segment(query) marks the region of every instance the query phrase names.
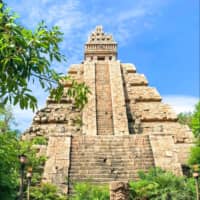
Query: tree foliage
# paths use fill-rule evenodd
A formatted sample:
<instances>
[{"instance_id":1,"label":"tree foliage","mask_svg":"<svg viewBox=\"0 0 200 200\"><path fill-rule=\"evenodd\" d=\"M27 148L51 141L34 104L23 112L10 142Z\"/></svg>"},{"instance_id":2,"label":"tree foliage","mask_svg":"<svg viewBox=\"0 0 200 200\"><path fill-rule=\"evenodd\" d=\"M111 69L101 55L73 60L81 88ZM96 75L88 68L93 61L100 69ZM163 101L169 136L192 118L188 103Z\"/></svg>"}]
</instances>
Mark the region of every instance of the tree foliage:
<instances>
[{"instance_id":1,"label":"tree foliage","mask_svg":"<svg viewBox=\"0 0 200 200\"><path fill-rule=\"evenodd\" d=\"M191 128L192 113L190 112L182 112L178 114L178 121L180 124L187 125Z\"/></svg>"},{"instance_id":2,"label":"tree foliage","mask_svg":"<svg viewBox=\"0 0 200 200\"><path fill-rule=\"evenodd\" d=\"M5 106L4 104L0 103L0 132L3 132L9 129L9 125L14 122L14 118L12 112L12 110L10 106Z\"/></svg>"},{"instance_id":3,"label":"tree foliage","mask_svg":"<svg viewBox=\"0 0 200 200\"><path fill-rule=\"evenodd\" d=\"M23 109L31 108L34 111L37 105L37 100L32 93L30 87L30 83L34 84L35 83L39 84L43 89L51 92L51 96L59 100L64 92L64 87L61 80L69 80L69 78L57 73L56 71L51 68L51 64L55 61L60 62L65 61L65 57L61 53L59 46L63 39L63 35L57 26L50 28L47 27L44 22L39 23L35 30L30 30L24 27L17 22L17 15L9 10L5 5L0 3L0 97L5 105L8 100L10 104L18 105ZM73 81L72 85L67 94L69 96L75 98L75 102L77 106L82 108L87 101L87 97L88 89L85 84L79 84L75 81Z\"/></svg>"},{"instance_id":4,"label":"tree foliage","mask_svg":"<svg viewBox=\"0 0 200 200\"><path fill-rule=\"evenodd\" d=\"M6 108L2 108L2 112L0 114L0 170L0 199L9 200L14 200L18 193L19 183L19 169L20 169L18 157L19 155L24 154L27 156L28 161L26 165L27 168L31 166L33 169L32 185L37 185L41 180L42 169L45 162L46 158L45 156L36 156L37 150L34 145L41 144L45 144L46 140L40 137L33 140L28 141L24 141L20 140L19 136L16 131L11 130L9 124L5 127L4 118L1 116L5 114L3 113L7 113Z\"/></svg>"},{"instance_id":5,"label":"tree foliage","mask_svg":"<svg viewBox=\"0 0 200 200\"><path fill-rule=\"evenodd\" d=\"M33 200L67 200L67 196L66 195L62 195L61 193L55 185L48 183L44 183L39 186L31 187L30 192L30 198Z\"/></svg>"},{"instance_id":6,"label":"tree foliage","mask_svg":"<svg viewBox=\"0 0 200 200\"><path fill-rule=\"evenodd\" d=\"M199 137L200 135L200 100L195 106L194 110L193 112L179 113L178 118L178 122L182 124L187 125L191 128L193 133L195 137Z\"/></svg>"},{"instance_id":7,"label":"tree foliage","mask_svg":"<svg viewBox=\"0 0 200 200\"><path fill-rule=\"evenodd\" d=\"M158 168L153 168L148 171L148 173L140 172L139 173L139 180L130 182L130 187L131 199L138 200L170 200L191 200L195 199L195 187L194 180L192 179L187 179L184 177L178 177L169 172L166 172Z\"/></svg>"},{"instance_id":8,"label":"tree foliage","mask_svg":"<svg viewBox=\"0 0 200 200\"><path fill-rule=\"evenodd\" d=\"M191 128L193 133L195 137L195 147L194 145L191 149L189 160L189 164L192 165L196 164L200 165L200 100L195 106L194 112L192 113L191 120Z\"/></svg>"},{"instance_id":9,"label":"tree foliage","mask_svg":"<svg viewBox=\"0 0 200 200\"><path fill-rule=\"evenodd\" d=\"M194 145L191 149L189 160L189 164L191 165L198 164L200 165L200 100L195 106L195 108L193 112L185 113L181 113L178 115L178 119L179 123L183 124L188 125L191 129L195 138L195 147Z\"/></svg>"},{"instance_id":10,"label":"tree foliage","mask_svg":"<svg viewBox=\"0 0 200 200\"><path fill-rule=\"evenodd\" d=\"M18 181L18 176L19 170L18 172L19 167L18 162L18 141L16 137L16 133L11 131L7 131L3 133L0 133L0 199L9 200L13 199L15 198L17 194L16 189L17 191Z\"/></svg>"},{"instance_id":11,"label":"tree foliage","mask_svg":"<svg viewBox=\"0 0 200 200\"><path fill-rule=\"evenodd\" d=\"M191 123L191 127L194 135L196 137L200 137L200 101L195 105L195 109L192 115Z\"/></svg>"},{"instance_id":12,"label":"tree foliage","mask_svg":"<svg viewBox=\"0 0 200 200\"><path fill-rule=\"evenodd\" d=\"M196 142L195 147L194 145L191 149L189 160L189 164L192 165L198 164L200 167L200 139L197 139Z\"/></svg>"}]
</instances>

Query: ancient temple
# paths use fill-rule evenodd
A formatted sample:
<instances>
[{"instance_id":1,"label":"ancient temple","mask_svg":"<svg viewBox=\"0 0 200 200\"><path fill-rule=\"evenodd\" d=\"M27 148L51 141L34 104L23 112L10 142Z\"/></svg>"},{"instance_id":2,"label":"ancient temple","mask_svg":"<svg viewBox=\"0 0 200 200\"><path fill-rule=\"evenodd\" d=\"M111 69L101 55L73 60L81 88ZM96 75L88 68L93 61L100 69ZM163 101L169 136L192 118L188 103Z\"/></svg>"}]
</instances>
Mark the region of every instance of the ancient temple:
<instances>
[{"instance_id":1,"label":"ancient temple","mask_svg":"<svg viewBox=\"0 0 200 200\"><path fill-rule=\"evenodd\" d=\"M117 58L117 44L111 35L104 33L102 27L98 26L90 35L85 45L84 60L81 64L73 64L69 69L68 74L73 78L79 82L84 82L89 86L91 93L88 97L88 102L84 109L80 110L76 108L71 100L64 95L59 103L48 97L46 107L38 111L35 116L31 126L24 135L24 138L30 139L36 136L45 136L48 140L48 144L39 146L39 152L47 156L47 160L44 167L43 181L50 182L57 184L65 193L70 191L73 182L88 181L101 184L110 182L116 180L120 181L135 180L138 176L137 174L138 170L147 170L151 167L158 166L164 169L169 170L177 174L182 174L182 165L187 162L188 153L192 143L192 134L188 127L178 123L176 114L169 106L163 103L161 97L155 88L148 86L148 82L144 75L136 73L136 68L133 64L125 63L121 63ZM64 83L66 90L72 85L68 82Z\"/></svg>"}]
</instances>

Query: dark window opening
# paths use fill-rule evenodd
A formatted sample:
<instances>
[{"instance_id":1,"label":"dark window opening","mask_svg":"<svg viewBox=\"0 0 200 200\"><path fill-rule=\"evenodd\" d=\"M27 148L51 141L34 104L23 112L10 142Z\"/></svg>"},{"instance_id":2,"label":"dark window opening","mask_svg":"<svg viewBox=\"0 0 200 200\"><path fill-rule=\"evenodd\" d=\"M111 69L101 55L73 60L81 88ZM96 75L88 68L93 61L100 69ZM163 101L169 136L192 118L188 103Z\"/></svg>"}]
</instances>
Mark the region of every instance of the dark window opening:
<instances>
[{"instance_id":1,"label":"dark window opening","mask_svg":"<svg viewBox=\"0 0 200 200\"><path fill-rule=\"evenodd\" d=\"M104 56L100 56L96 59L99 60L105 60L105 57Z\"/></svg>"},{"instance_id":2,"label":"dark window opening","mask_svg":"<svg viewBox=\"0 0 200 200\"><path fill-rule=\"evenodd\" d=\"M191 172L191 168L187 165L183 164L181 165L183 174L184 175L187 177L191 177L192 176Z\"/></svg>"},{"instance_id":3,"label":"dark window opening","mask_svg":"<svg viewBox=\"0 0 200 200\"><path fill-rule=\"evenodd\" d=\"M112 60L112 56L109 56L109 60Z\"/></svg>"}]
</instances>

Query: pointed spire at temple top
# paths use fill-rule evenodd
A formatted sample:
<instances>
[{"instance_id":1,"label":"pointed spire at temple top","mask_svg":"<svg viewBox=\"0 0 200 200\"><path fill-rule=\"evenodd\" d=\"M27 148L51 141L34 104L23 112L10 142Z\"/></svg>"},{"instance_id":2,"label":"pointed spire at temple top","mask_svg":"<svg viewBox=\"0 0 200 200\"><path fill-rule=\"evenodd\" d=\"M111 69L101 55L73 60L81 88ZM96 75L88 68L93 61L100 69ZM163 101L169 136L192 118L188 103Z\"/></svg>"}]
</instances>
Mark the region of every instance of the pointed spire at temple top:
<instances>
[{"instance_id":1,"label":"pointed spire at temple top","mask_svg":"<svg viewBox=\"0 0 200 200\"><path fill-rule=\"evenodd\" d=\"M99 60L97 59L106 60L116 60L117 56L117 44L113 38L114 37L110 34L108 34L103 31L103 27L100 25L99 24L93 32L92 32L88 38L88 40L85 45L85 60Z\"/></svg>"},{"instance_id":2,"label":"pointed spire at temple top","mask_svg":"<svg viewBox=\"0 0 200 200\"><path fill-rule=\"evenodd\" d=\"M108 34L103 31L103 27L102 25L98 25L97 27L96 25L96 28L91 34L88 39L87 43L102 43L100 44L105 43L103 44L112 43L117 43L114 40L112 35L110 34Z\"/></svg>"}]
</instances>

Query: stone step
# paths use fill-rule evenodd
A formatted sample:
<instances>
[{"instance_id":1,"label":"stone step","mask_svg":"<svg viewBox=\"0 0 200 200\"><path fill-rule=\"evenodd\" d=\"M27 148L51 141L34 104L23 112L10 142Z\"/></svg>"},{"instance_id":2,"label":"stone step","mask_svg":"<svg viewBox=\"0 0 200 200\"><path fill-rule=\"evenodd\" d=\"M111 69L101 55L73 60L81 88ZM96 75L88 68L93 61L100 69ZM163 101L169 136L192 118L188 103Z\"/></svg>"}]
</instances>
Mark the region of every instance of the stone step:
<instances>
[{"instance_id":1,"label":"stone step","mask_svg":"<svg viewBox=\"0 0 200 200\"><path fill-rule=\"evenodd\" d=\"M109 155L105 153L102 153L100 154L95 151L92 152L79 152L73 153L74 159L77 158L82 157L91 159L91 154L92 156L92 158L99 159L99 160L102 159L113 160L113 159L117 160L124 159L122 160L131 159L140 159L141 154L142 154L142 158L147 158L151 157L152 154L150 153L146 154L142 153L135 155L127 154L126 158L125 156L124 158L124 152L115 151L115 154L117 154L117 156L114 155L114 152L112 156L111 154ZM95 156L94 154L95 152Z\"/></svg>"},{"instance_id":2,"label":"stone step","mask_svg":"<svg viewBox=\"0 0 200 200\"><path fill-rule=\"evenodd\" d=\"M123 163L132 162L130 163L134 162L138 162L142 159L138 158L128 158L124 159L109 157L111 158L103 156L101 157L103 158L96 157L92 157L91 159L91 156L85 157L83 158L85 159L80 161L80 155L79 157L77 156L73 156L73 161L72 159L71 163L85 163L89 162L90 164L95 163L112 163L119 162ZM149 154L148 156L144 156L141 158L145 158L145 162L144 159L142 162L146 163L146 162L153 161L153 159L149 157Z\"/></svg>"},{"instance_id":3,"label":"stone step","mask_svg":"<svg viewBox=\"0 0 200 200\"><path fill-rule=\"evenodd\" d=\"M105 144L103 145L98 145L97 143L95 147L91 144L92 145L88 144L86 145L88 146L84 146L80 148L78 146L79 145L82 143L71 143L77 146L76 147L73 148L79 148L80 152L81 150L81 149L85 151L86 150L88 149L88 151L90 147L91 151L91 152L96 149L99 150L100 146L101 147L103 148L101 152L104 152L108 154L112 152L107 152L105 151L107 150L111 150L116 151L114 150L121 151L125 151L127 150L145 152L146 150L150 150L152 148L147 147L147 146L143 148L143 145L138 146L138 148L132 147L130 148L126 147L122 148L118 146L121 144L117 144L113 145L112 144L112 143ZM110 146L108 145L112 145L112 147L112 149Z\"/></svg>"},{"instance_id":4,"label":"stone step","mask_svg":"<svg viewBox=\"0 0 200 200\"><path fill-rule=\"evenodd\" d=\"M87 139L87 141L94 140L100 141L98 140L101 139L104 141L112 141L110 140L114 141L112 140L117 141L121 141L121 142L125 140L134 141L148 141L149 143L149 139L148 135L134 134L133 135L119 136L115 137L117 136L114 137L112 136L97 136L99 137L95 136L90 136L88 139L88 137L83 135L82 137L75 137L77 138L73 141L80 141L85 139L86 137Z\"/></svg>"},{"instance_id":5,"label":"stone step","mask_svg":"<svg viewBox=\"0 0 200 200\"><path fill-rule=\"evenodd\" d=\"M118 168L116 169L122 170L126 169L130 171L139 169L139 167L144 168L146 168L144 167L153 163L149 161L149 162L138 163L134 162L129 164L119 165L117 163L109 165L102 163L94 163L90 165L88 162L88 167L86 167L87 165L87 163L82 164L84 163L77 164L79 163L74 164L76 163L71 164L71 168L72 172L74 169L75 171L80 170L88 170L92 169L92 171L95 170L102 170L100 169L107 171L105 170L109 170L113 168Z\"/></svg>"},{"instance_id":6,"label":"stone step","mask_svg":"<svg viewBox=\"0 0 200 200\"><path fill-rule=\"evenodd\" d=\"M119 142L126 142L130 141L133 145L137 144L137 145L142 142L143 142L142 145L144 142L148 144L150 142L146 139L136 139L124 137L117 136L113 137L115 136L108 136L104 137L100 136L95 136L95 138L91 136L91 137L87 139L87 142L93 141L97 141L98 143L98 141L109 142L115 143L117 142L121 143ZM71 142L79 142L84 141L85 138L83 137L84 138L77 139ZM130 135L129 137L131 137Z\"/></svg>"},{"instance_id":7,"label":"stone step","mask_svg":"<svg viewBox=\"0 0 200 200\"><path fill-rule=\"evenodd\" d=\"M103 165L102 167L97 169L93 167L93 168L91 167L87 169L80 168L76 167L78 168L73 167L73 170L70 171L70 175L74 176L76 175L80 175L87 174L87 176L89 176L93 174L101 174L102 176L111 174L113 172L118 174L121 175L132 174L138 175L138 171L144 170L149 168L145 167L148 164L145 164L143 168L142 166L135 166L135 167L134 171L129 165L125 171L123 170L127 167L125 166L117 168L117 166L114 166L109 168L105 168L105 170L103 170Z\"/></svg>"},{"instance_id":8,"label":"stone step","mask_svg":"<svg viewBox=\"0 0 200 200\"><path fill-rule=\"evenodd\" d=\"M145 171L150 167L154 166L154 161L151 148L149 141L148 136L135 135L131 136L126 136L120 137L110 135L108 136L77 136L72 137L71 161L70 165L69 174L69 180L73 182L80 182L82 181L95 183L97 184L108 183L115 180L121 180L125 181L132 180L137 180L138 176L138 171L142 169ZM73 190L72 183L70 183L70 192L74 191Z\"/></svg>"},{"instance_id":9,"label":"stone step","mask_svg":"<svg viewBox=\"0 0 200 200\"><path fill-rule=\"evenodd\" d=\"M97 64L96 67L96 99L97 127L97 134L100 135L111 135L113 134L113 130L112 111L112 104L110 86L109 67L109 65L105 63L106 64Z\"/></svg>"},{"instance_id":10,"label":"stone step","mask_svg":"<svg viewBox=\"0 0 200 200\"><path fill-rule=\"evenodd\" d=\"M99 179L104 178L111 178L116 177L121 178L119 177L123 178L127 178L126 179L130 177L138 177L138 175L139 169L138 171L132 172L127 172L127 174L123 173L118 173L118 171L114 172L108 171L110 172L102 173L98 173L100 172L95 173L91 173L86 171L82 171L82 173L70 173L70 175L71 179L69 180L80 178L82 177L87 178L92 178L92 180L95 180L101 178Z\"/></svg>"},{"instance_id":11,"label":"stone step","mask_svg":"<svg viewBox=\"0 0 200 200\"><path fill-rule=\"evenodd\" d=\"M117 177L109 178L103 178L99 179L101 178L96 179L92 180L94 179L90 179L86 177L84 179L84 177L76 179L71 179L71 182L77 183L82 182L87 182L99 184L99 183L102 184L108 184L113 181L122 181L124 182L134 180L138 180L138 177L134 176L127 179L128 178L120 178L122 177L118 178Z\"/></svg>"}]
</instances>

